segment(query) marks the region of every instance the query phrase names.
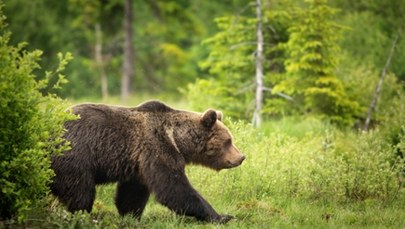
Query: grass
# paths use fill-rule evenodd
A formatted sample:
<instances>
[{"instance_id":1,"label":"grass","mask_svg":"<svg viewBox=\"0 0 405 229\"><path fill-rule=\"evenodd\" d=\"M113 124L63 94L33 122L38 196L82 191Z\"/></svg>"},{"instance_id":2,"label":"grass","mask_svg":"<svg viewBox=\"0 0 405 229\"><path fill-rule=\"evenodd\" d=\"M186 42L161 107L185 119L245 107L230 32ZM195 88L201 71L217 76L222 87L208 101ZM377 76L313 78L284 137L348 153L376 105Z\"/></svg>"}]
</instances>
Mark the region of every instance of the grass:
<instances>
[{"instance_id":1,"label":"grass","mask_svg":"<svg viewBox=\"0 0 405 229\"><path fill-rule=\"evenodd\" d=\"M159 204L152 198L148 204L141 220L137 221L130 217L120 217L111 202L115 187L111 185L98 187L98 195L94 210L91 214L77 213L73 215L67 212L60 206L55 209L45 211L38 216L40 220L31 218L26 224L12 227L41 228L405 228L405 222L404 199L388 205L382 205L378 202L372 200L359 202L343 203L337 203L333 201L310 201L297 198L281 198L276 196L246 200L233 199L218 192L208 192L203 189L201 193L212 194L205 196L219 212L232 214L237 218L224 225L219 225L199 222L191 218L177 216ZM47 212L51 214L46 216Z\"/></svg>"},{"instance_id":2,"label":"grass","mask_svg":"<svg viewBox=\"0 0 405 229\"><path fill-rule=\"evenodd\" d=\"M198 222L192 218L175 215L169 210L156 202L152 195L140 222L129 216L120 217L114 205L115 184L107 185L97 187L97 194L92 213L69 213L51 196L45 198L46 204L33 210L30 218L24 225L7 224L3 221L3 226L14 228L24 227L29 228L405 228L405 190L403 186L403 164L396 167L387 161L393 148L386 144L378 131L365 134L346 131L340 131L331 125L312 118L300 119L288 118L283 120L264 123L262 129L254 130L245 124L226 121L235 137L236 144L247 156L246 161L238 168L217 172L197 166L188 166L186 171L191 183L201 194L219 213L234 215L235 219L223 225ZM140 101L131 101L130 104L139 104ZM184 103L180 108L186 108Z\"/></svg>"}]
</instances>

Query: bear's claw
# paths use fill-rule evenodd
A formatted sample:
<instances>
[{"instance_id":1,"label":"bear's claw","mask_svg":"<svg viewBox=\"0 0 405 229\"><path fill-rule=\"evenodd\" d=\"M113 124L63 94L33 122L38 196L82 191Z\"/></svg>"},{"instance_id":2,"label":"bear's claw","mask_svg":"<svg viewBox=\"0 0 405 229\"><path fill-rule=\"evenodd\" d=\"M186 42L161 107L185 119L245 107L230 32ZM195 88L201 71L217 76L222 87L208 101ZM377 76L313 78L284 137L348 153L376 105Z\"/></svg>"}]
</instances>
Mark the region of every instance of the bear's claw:
<instances>
[{"instance_id":1,"label":"bear's claw","mask_svg":"<svg viewBox=\"0 0 405 229\"><path fill-rule=\"evenodd\" d=\"M235 218L234 216L230 215L220 215L219 220L218 218L217 223L224 224Z\"/></svg>"}]
</instances>

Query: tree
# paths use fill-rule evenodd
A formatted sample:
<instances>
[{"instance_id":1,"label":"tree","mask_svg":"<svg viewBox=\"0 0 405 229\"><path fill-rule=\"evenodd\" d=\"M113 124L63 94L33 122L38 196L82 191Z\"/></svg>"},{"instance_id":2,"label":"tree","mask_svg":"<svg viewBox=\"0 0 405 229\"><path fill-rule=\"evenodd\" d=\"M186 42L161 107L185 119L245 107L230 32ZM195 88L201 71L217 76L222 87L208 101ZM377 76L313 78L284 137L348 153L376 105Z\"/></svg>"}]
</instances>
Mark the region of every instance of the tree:
<instances>
[{"instance_id":1,"label":"tree","mask_svg":"<svg viewBox=\"0 0 405 229\"><path fill-rule=\"evenodd\" d=\"M239 15L233 16L217 18L215 20L220 31L213 36L202 42L209 47L210 52L207 58L200 63L200 67L210 74L204 79L198 80L195 86L200 87L190 90L192 98L191 101L197 104L202 104L200 100L192 95L195 93L200 93L205 94L204 99L209 105L224 110L230 117L243 117L252 121L252 112L254 109L255 66L256 36L256 20L252 19L253 15L248 17ZM202 110L202 107L195 107Z\"/></svg>"},{"instance_id":2,"label":"tree","mask_svg":"<svg viewBox=\"0 0 405 229\"><path fill-rule=\"evenodd\" d=\"M7 0L5 9L11 25L10 29L15 35L12 39L13 44L19 43L15 36L29 42L28 50L38 48L44 51L41 64L46 69L57 64L53 59L58 51L71 51L75 57L67 67L66 72L70 83L56 93L72 98L87 97L98 97L102 95L103 88L100 74L104 68L108 83L108 94L113 95L121 95L121 81L123 69L124 31L122 24L124 15L124 0L67 0L63 1L45 0L28 1L24 0ZM213 17L232 13L246 3L242 0L223 1L155 0L133 2L133 10L137 10L133 17L133 43L136 50L133 54L133 76L130 87L134 91L153 93L169 93L175 96L179 96L178 90L193 82L197 76L202 75L203 71L198 67L198 63L208 52L206 47L200 45L202 40L210 36L218 30L214 25ZM97 47L101 47L101 57L103 69L98 68L95 52ZM101 46L97 45L96 36L96 24L100 24Z\"/></svg>"},{"instance_id":3,"label":"tree","mask_svg":"<svg viewBox=\"0 0 405 229\"><path fill-rule=\"evenodd\" d=\"M262 9L261 0L256 0L257 27L256 35L257 39L256 62L256 88L255 109L253 113L252 125L257 127L261 125L262 119L261 115L263 103L263 87L264 89L263 80L263 46L264 40L263 42L262 21Z\"/></svg>"},{"instance_id":4,"label":"tree","mask_svg":"<svg viewBox=\"0 0 405 229\"><path fill-rule=\"evenodd\" d=\"M105 102L108 97L108 82L107 77L105 71L103 60L103 55L102 46L103 48L102 41L102 32L100 23L96 23L95 26L95 35L96 39L95 46L95 58L96 66L98 70L100 76L101 86L102 98Z\"/></svg>"},{"instance_id":5,"label":"tree","mask_svg":"<svg viewBox=\"0 0 405 229\"><path fill-rule=\"evenodd\" d=\"M133 21L132 10L132 0L125 0L124 15L124 31L125 35L124 52L123 69L121 81L121 98L123 102L127 101L131 91L131 79L133 76L134 69L133 68L134 55L133 40L133 30L132 28L133 24L132 19Z\"/></svg>"},{"instance_id":6,"label":"tree","mask_svg":"<svg viewBox=\"0 0 405 229\"><path fill-rule=\"evenodd\" d=\"M342 9L341 19L340 21L350 28L345 34L345 38L342 43L342 47L349 53L352 59L362 64L366 62L379 68L385 64L386 58L386 47L391 45L392 38L399 34L400 37L405 37L405 24L402 22L405 21L405 4L400 4L395 0L384 0L386 1L374 0L351 1L345 0L335 0L330 2L337 7ZM392 61L390 69L401 81L405 81L405 55L397 55ZM405 39L399 39L395 49L400 53L405 53ZM369 26L364 26L366 24Z\"/></svg>"},{"instance_id":7,"label":"tree","mask_svg":"<svg viewBox=\"0 0 405 229\"><path fill-rule=\"evenodd\" d=\"M343 124L353 124L359 111L359 106L357 102L353 101L346 95L344 85L338 78L335 73L339 58L340 47L338 46L340 26L333 21L333 16L336 14L337 10L328 6L326 0L305 0L309 8L296 8L294 12L295 16L293 25L289 29L290 36L288 42L284 45L289 57L285 60L286 72L285 79L274 88L277 91L281 91L293 96L300 105L301 112L319 114L328 119Z\"/></svg>"},{"instance_id":8,"label":"tree","mask_svg":"<svg viewBox=\"0 0 405 229\"><path fill-rule=\"evenodd\" d=\"M105 34L109 34L113 37L118 32L110 30L104 31L104 27L114 27L114 20L109 20L114 11L114 7L119 6L119 4L114 1L84 0L69 0L72 12L75 16L75 20L73 20L72 27L80 30L85 35L83 35L86 39L87 43L82 48L86 49L87 47L92 50L92 55L83 55L84 58L88 58L90 63L89 67L99 76L99 82L101 94L104 101L108 98L108 83L107 74L105 69L109 64L107 60L108 53L104 53L104 47L110 42L103 40L107 40Z\"/></svg>"},{"instance_id":9,"label":"tree","mask_svg":"<svg viewBox=\"0 0 405 229\"><path fill-rule=\"evenodd\" d=\"M51 69L58 65L58 61L55 57L58 52L71 52L77 57L75 50L76 45L83 43L81 31L76 30L72 30L70 25L73 17L69 12L69 5L67 1L39 0L35 1L13 0L5 0L4 13L7 18L8 28L13 34L10 38L10 44L16 45L23 41L28 43L26 47L27 50L34 50L38 49L43 51L39 63L43 68L35 70L39 77L44 77L46 69ZM59 90L54 90L50 87L42 90L55 92L60 96L67 88L74 87L76 91L79 86L70 84ZM65 73L70 73L70 66L79 59L75 58L66 68ZM87 86L81 78L80 85ZM70 79L73 76L68 74Z\"/></svg>"},{"instance_id":10,"label":"tree","mask_svg":"<svg viewBox=\"0 0 405 229\"><path fill-rule=\"evenodd\" d=\"M219 29L218 33L202 42L211 50L208 56L199 66L210 74L189 86L189 100L196 105L194 109L202 109L201 104L208 104L226 111L229 116L248 119L255 125L259 115L267 116L272 115L284 115L284 103L287 97L290 101L291 98L277 92L272 93L271 87L279 82L280 75L284 70L283 62L285 54L278 46L288 38L286 29L291 20L288 12L281 10L289 3L285 1L272 1L272 10L268 8L270 2L264 1L259 4L245 4L236 15L217 18L215 20ZM206 95L201 98L201 94Z\"/></svg>"},{"instance_id":11,"label":"tree","mask_svg":"<svg viewBox=\"0 0 405 229\"><path fill-rule=\"evenodd\" d=\"M397 43L399 36L397 35L394 40L388 57L385 65L381 73L381 75L375 90L371 104L367 113L366 119L363 128L364 131L368 130L369 125L371 120L372 114L374 111L377 105L378 99L382 88L383 82L390 64L391 62L392 56L394 52L395 47Z\"/></svg>"}]
</instances>

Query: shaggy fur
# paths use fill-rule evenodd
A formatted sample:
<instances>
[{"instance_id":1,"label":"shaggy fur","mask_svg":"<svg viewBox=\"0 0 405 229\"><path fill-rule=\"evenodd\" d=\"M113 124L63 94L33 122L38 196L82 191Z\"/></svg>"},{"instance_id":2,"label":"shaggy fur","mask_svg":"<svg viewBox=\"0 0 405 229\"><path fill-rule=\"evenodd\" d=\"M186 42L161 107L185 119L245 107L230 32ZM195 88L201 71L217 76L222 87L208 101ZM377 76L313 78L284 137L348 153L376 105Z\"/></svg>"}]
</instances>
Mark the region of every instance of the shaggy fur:
<instances>
[{"instance_id":1,"label":"shaggy fur","mask_svg":"<svg viewBox=\"0 0 405 229\"><path fill-rule=\"evenodd\" d=\"M227 128L218 119L223 115L213 110L207 110L204 114L173 109L157 101L152 101L133 108L110 106L99 104L81 104L72 108L73 113L79 115L79 120L69 121L65 124L67 131L64 137L71 142L72 149L62 155L54 156L52 160L52 166L56 175L51 186L52 192L67 206L69 211L85 210L90 212L95 198L95 186L99 184L118 182L115 200L116 206L121 215L130 214L140 218L151 192L159 202L178 214L192 216L202 221L225 222L232 218L225 215L219 215L210 205L190 184L185 174L185 164L192 163L203 165L216 170L235 167L242 163L244 157L232 143L232 138Z\"/></svg>"}]
</instances>

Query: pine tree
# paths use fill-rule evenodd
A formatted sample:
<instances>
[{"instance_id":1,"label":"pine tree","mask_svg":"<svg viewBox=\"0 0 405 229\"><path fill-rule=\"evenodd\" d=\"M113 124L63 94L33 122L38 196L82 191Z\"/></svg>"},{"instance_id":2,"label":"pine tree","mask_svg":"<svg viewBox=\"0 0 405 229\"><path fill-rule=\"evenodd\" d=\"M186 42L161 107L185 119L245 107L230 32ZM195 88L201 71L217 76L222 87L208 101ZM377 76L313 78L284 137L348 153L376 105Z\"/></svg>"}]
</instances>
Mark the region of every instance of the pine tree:
<instances>
[{"instance_id":1,"label":"pine tree","mask_svg":"<svg viewBox=\"0 0 405 229\"><path fill-rule=\"evenodd\" d=\"M357 102L350 100L345 92L343 83L338 78L335 73L339 60L340 47L337 45L340 38L339 32L343 28L333 21L333 16L337 13L337 9L332 8L327 5L327 0L306 0L308 8L296 8L294 14L296 22L289 29L290 36L288 41L284 46L288 54L288 57L285 63L287 73L284 81L277 85L276 90L285 92L292 95L300 104L304 112L319 114L326 116L334 122L345 124L352 124L359 109Z\"/></svg>"}]
</instances>

